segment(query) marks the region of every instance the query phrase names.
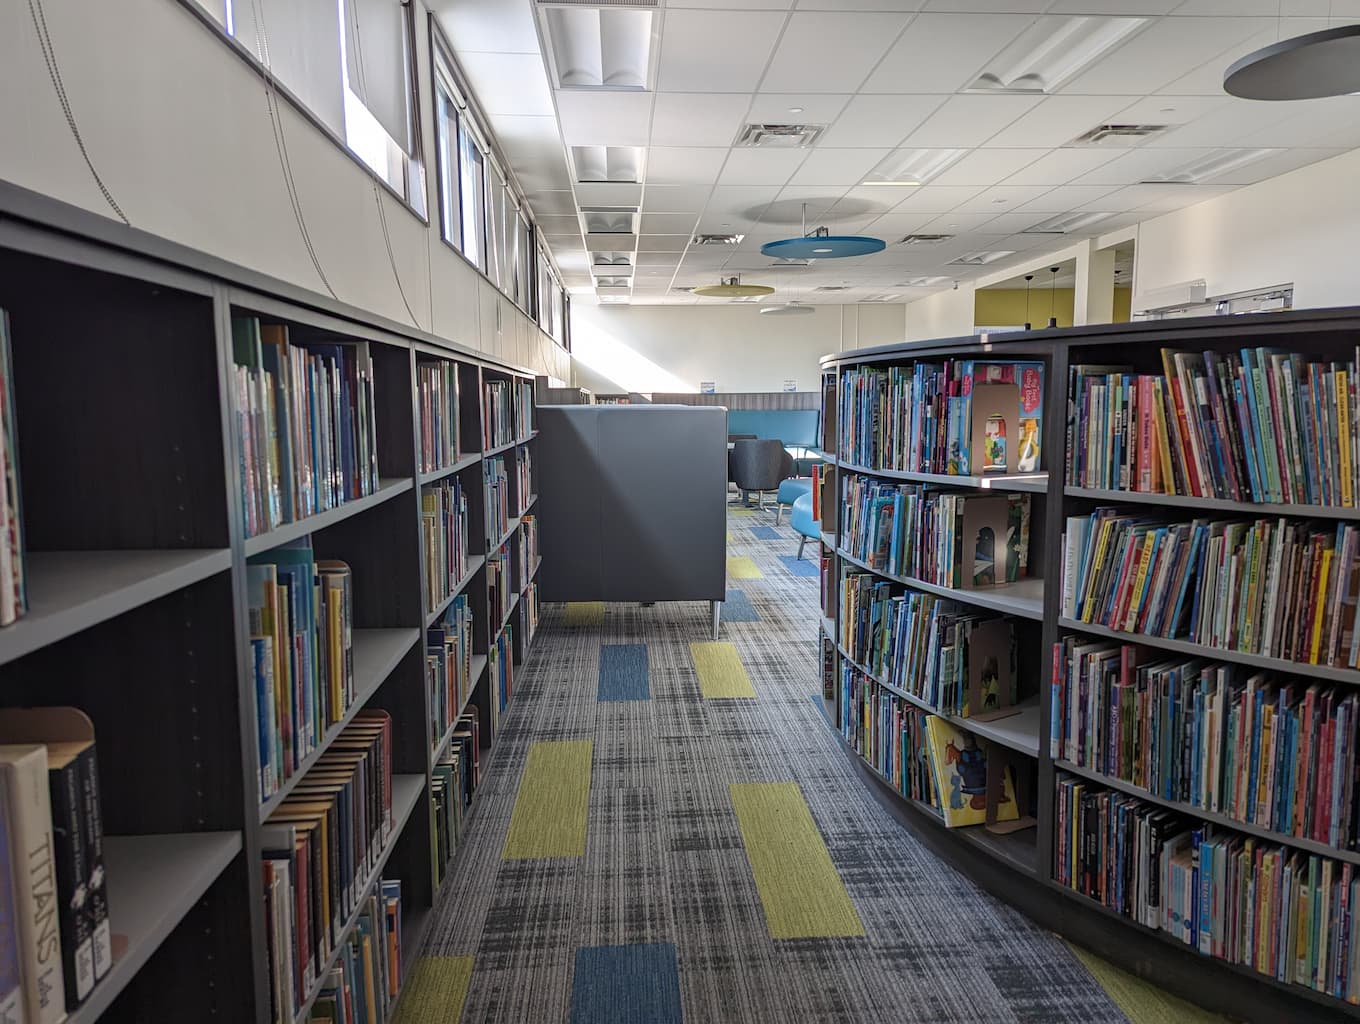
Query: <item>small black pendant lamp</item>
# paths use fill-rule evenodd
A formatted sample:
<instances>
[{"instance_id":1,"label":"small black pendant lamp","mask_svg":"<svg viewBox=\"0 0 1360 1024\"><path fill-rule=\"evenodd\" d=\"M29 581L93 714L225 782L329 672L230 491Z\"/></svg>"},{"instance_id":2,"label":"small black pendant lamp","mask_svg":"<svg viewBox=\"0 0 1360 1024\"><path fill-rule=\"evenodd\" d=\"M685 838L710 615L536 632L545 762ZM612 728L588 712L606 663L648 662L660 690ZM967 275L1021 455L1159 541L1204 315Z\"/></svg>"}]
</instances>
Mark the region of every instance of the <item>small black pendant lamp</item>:
<instances>
[{"instance_id":1,"label":"small black pendant lamp","mask_svg":"<svg viewBox=\"0 0 1360 1024\"><path fill-rule=\"evenodd\" d=\"M1032 273L1024 276L1027 283L1026 288L1026 319L1024 325L1024 330L1028 331L1032 329L1032 325L1030 319L1030 301L1032 281L1034 276Z\"/></svg>"},{"instance_id":2,"label":"small black pendant lamp","mask_svg":"<svg viewBox=\"0 0 1360 1024\"><path fill-rule=\"evenodd\" d=\"M1047 326L1055 329L1058 325L1057 319L1054 313L1054 306L1056 283L1056 277L1060 268L1056 266L1050 268L1052 276L1051 280L1050 299L1050 314Z\"/></svg>"}]
</instances>

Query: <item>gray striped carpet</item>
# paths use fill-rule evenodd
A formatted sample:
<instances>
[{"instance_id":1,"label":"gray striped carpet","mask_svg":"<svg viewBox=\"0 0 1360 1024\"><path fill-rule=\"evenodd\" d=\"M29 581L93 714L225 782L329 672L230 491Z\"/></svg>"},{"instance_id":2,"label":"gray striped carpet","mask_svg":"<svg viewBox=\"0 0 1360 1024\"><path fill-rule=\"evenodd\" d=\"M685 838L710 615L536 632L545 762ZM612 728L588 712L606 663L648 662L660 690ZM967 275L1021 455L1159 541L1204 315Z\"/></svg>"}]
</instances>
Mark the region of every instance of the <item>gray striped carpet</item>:
<instances>
[{"instance_id":1,"label":"gray striped carpet","mask_svg":"<svg viewBox=\"0 0 1360 1024\"><path fill-rule=\"evenodd\" d=\"M700 695L688 644L707 639L707 605L607 606L602 625L568 626L565 606L548 607L529 663L516 678L515 697L423 954L474 958L461 1019L468 1022L563 1022L571 1019L576 955L580 947L669 942L675 946L683 1019L692 1022L1023 1022L1027 1024L1087 1024L1128 1019L1065 944L985 893L918 844L865 789L811 696L816 684L817 579L793 574L784 560L798 545L786 524L770 537L771 515L731 515L729 554L752 558L764 578L729 580L749 601L759 621L724 623L722 639L734 642L756 692L756 700L706 700ZM797 782L866 931L862 937L772 940L729 797L729 782ZM503 862L501 855L528 749L536 741L595 740L585 856ZM600 644L646 644L651 699L608 703L597 701Z\"/></svg>"}]
</instances>

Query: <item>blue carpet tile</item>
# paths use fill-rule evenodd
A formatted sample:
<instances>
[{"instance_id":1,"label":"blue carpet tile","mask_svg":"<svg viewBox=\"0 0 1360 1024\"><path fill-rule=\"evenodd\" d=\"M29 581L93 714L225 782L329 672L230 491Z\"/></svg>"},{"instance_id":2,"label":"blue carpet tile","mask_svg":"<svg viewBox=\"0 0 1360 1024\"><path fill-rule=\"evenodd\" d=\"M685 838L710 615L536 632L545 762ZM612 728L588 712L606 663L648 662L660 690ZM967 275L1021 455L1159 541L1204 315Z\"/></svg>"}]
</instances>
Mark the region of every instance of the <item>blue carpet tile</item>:
<instances>
[{"instance_id":1,"label":"blue carpet tile","mask_svg":"<svg viewBox=\"0 0 1360 1024\"><path fill-rule=\"evenodd\" d=\"M726 593L724 604L721 613L721 621L726 622L752 622L759 621L760 617L742 590L738 589L728 589Z\"/></svg>"},{"instance_id":2,"label":"blue carpet tile","mask_svg":"<svg viewBox=\"0 0 1360 1024\"><path fill-rule=\"evenodd\" d=\"M752 527L750 531L752 535L760 539L767 540L776 540L785 539L785 535L774 527L766 525Z\"/></svg>"},{"instance_id":3,"label":"blue carpet tile","mask_svg":"<svg viewBox=\"0 0 1360 1024\"><path fill-rule=\"evenodd\" d=\"M604 644L600 648L599 672L597 701L630 701L650 699L647 646L643 644Z\"/></svg>"},{"instance_id":4,"label":"blue carpet tile","mask_svg":"<svg viewBox=\"0 0 1360 1024\"><path fill-rule=\"evenodd\" d=\"M681 1024L682 1016L676 947L668 943L589 947L577 950L572 991L571 1024Z\"/></svg>"},{"instance_id":5,"label":"blue carpet tile","mask_svg":"<svg viewBox=\"0 0 1360 1024\"><path fill-rule=\"evenodd\" d=\"M805 577L817 577L820 573L820 567L816 562L808 558L800 559L795 555L780 555L779 560L794 576Z\"/></svg>"}]
</instances>

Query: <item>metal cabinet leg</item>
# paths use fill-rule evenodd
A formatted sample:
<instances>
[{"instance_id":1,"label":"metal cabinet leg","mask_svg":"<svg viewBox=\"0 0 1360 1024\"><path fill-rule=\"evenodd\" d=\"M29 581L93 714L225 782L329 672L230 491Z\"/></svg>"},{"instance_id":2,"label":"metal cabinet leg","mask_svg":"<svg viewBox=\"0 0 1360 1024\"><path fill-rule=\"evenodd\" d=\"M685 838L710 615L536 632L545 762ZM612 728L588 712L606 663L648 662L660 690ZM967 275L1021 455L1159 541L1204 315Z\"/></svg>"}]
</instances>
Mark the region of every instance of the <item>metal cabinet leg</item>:
<instances>
[{"instance_id":1,"label":"metal cabinet leg","mask_svg":"<svg viewBox=\"0 0 1360 1024\"><path fill-rule=\"evenodd\" d=\"M712 637L715 642L719 640L720 613L721 613L722 602L711 601L712 626Z\"/></svg>"}]
</instances>

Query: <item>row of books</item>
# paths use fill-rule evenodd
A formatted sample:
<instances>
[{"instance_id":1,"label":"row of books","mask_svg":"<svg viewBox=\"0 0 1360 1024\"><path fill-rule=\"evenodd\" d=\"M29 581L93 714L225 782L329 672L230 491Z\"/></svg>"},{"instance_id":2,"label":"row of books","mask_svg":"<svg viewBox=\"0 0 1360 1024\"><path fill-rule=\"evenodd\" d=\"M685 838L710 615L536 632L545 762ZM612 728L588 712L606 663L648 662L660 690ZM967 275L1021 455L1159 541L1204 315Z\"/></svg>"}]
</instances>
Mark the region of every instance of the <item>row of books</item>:
<instances>
[{"instance_id":1,"label":"row of books","mask_svg":"<svg viewBox=\"0 0 1360 1024\"><path fill-rule=\"evenodd\" d=\"M441 480L421 488L421 527L422 549L425 562L426 610L431 612L442 604L467 575L471 555L470 520L467 495L459 479L455 477Z\"/></svg>"},{"instance_id":2,"label":"row of books","mask_svg":"<svg viewBox=\"0 0 1360 1024\"><path fill-rule=\"evenodd\" d=\"M418 361L416 365L416 381L420 431L419 468L421 472L432 472L453 465L461 458L459 431L458 370L457 364L447 360L438 359L429 361Z\"/></svg>"},{"instance_id":3,"label":"row of books","mask_svg":"<svg viewBox=\"0 0 1360 1024\"><path fill-rule=\"evenodd\" d=\"M1040 362L983 362L971 360L950 360L881 369L863 367L847 370L841 378L837 409L841 458L868 468L953 475L975 475L1037 472L1041 466L1044 364Z\"/></svg>"},{"instance_id":4,"label":"row of books","mask_svg":"<svg viewBox=\"0 0 1360 1024\"><path fill-rule=\"evenodd\" d=\"M892 585L866 573L847 573L841 585L841 642L854 660L898 690L911 694L943 714L965 717L1015 703L1017 687L1015 639L1012 621L914 590L894 595Z\"/></svg>"},{"instance_id":5,"label":"row of books","mask_svg":"<svg viewBox=\"0 0 1360 1024\"><path fill-rule=\"evenodd\" d=\"M496 638L488 653L488 677L491 682L491 723L493 736L499 731L499 716L506 710L513 694L513 671L514 625L508 623Z\"/></svg>"},{"instance_id":6,"label":"row of books","mask_svg":"<svg viewBox=\"0 0 1360 1024\"><path fill-rule=\"evenodd\" d=\"M487 450L527 439L532 430L533 383L518 382L513 385L507 381L483 381L483 444Z\"/></svg>"},{"instance_id":7,"label":"row of books","mask_svg":"<svg viewBox=\"0 0 1360 1024\"><path fill-rule=\"evenodd\" d=\"M531 515L521 517L520 528L517 534L517 540L519 547L519 561L522 575L521 590L531 579L540 559L537 523L536 517Z\"/></svg>"},{"instance_id":8,"label":"row of books","mask_svg":"<svg viewBox=\"0 0 1360 1024\"><path fill-rule=\"evenodd\" d=\"M1357 849L1356 731L1360 697L1353 689L1283 678L1233 665L1181 656L1154 656L1144 648L1069 637L1055 646L1050 740L1052 756L1133 784L1163 799L1178 801L1286 835L1313 840L1342 849Z\"/></svg>"},{"instance_id":9,"label":"row of books","mask_svg":"<svg viewBox=\"0 0 1360 1024\"><path fill-rule=\"evenodd\" d=\"M819 568L819 579L820 605L823 615L828 618L835 618L836 599L838 588L837 582L835 554L819 546L821 552Z\"/></svg>"},{"instance_id":10,"label":"row of books","mask_svg":"<svg viewBox=\"0 0 1360 1024\"><path fill-rule=\"evenodd\" d=\"M468 595L460 594L455 598L438 623L426 631L426 680L429 699L430 731L433 742L437 743L453 725L470 698L477 681L472 677L473 643L473 614Z\"/></svg>"},{"instance_id":11,"label":"row of books","mask_svg":"<svg viewBox=\"0 0 1360 1024\"><path fill-rule=\"evenodd\" d=\"M104 840L94 730L88 716L74 707L52 707L0 710L0 1020L31 1024L57 1024L84 1004L112 966L113 952L103 848Z\"/></svg>"},{"instance_id":12,"label":"row of books","mask_svg":"<svg viewBox=\"0 0 1360 1024\"><path fill-rule=\"evenodd\" d=\"M1089 516L1068 517L1064 546L1063 615L1119 630L1166 637L1184 637L1198 644L1313 664L1360 667L1360 632L1354 627L1360 591L1360 527L1347 523L1326 524L1280 518L1249 521L1197 519L1187 523L1100 507Z\"/></svg>"},{"instance_id":13,"label":"row of books","mask_svg":"<svg viewBox=\"0 0 1360 1024\"><path fill-rule=\"evenodd\" d=\"M488 605L493 629L497 627L510 612L519 589L512 574L512 564L511 541L508 541L486 558L486 576L489 596Z\"/></svg>"},{"instance_id":14,"label":"row of books","mask_svg":"<svg viewBox=\"0 0 1360 1024\"><path fill-rule=\"evenodd\" d=\"M512 517L512 508L505 456L495 456L485 460L483 466L488 535L494 540L504 536L509 530Z\"/></svg>"},{"instance_id":15,"label":"row of books","mask_svg":"<svg viewBox=\"0 0 1360 1024\"><path fill-rule=\"evenodd\" d=\"M473 711L461 716L448 748L434 766L431 778L432 849L436 886L442 883L452 859L462 839L464 818L479 780L479 725L477 712Z\"/></svg>"},{"instance_id":16,"label":"row of books","mask_svg":"<svg viewBox=\"0 0 1360 1024\"><path fill-rule=\"evenodd\" d=\"M855 558L876 570L895 575L913 577L932 584L958 588L974 588L1013 582L1027 576L1031 495L942 491L914 484L894 484L850 473L843 484L842 544Z\"/></svg>"},{"instance_id":17,"label":"row of books","mask_svg":"<svg viewBox=\"0 0 1360 1024\"><path fill-rule=\"evenodd\" d=\"M939 814L945 826L951 828L982 824L986 821L988 796L988 753L986 745L945 719L921 710L893 693L848 664L841 671L841 732L849 744L902 794ZM996 821L1015 821L1021 816L1010 771L1004 771L996 796Z\"/></svg>"},{"instance_id":18,"label":"row of books","mask_svg":"<svg viewBox=\"0 0 1360 1024\"><path fill-rule=\"evenodd\" d=\"M531 582L525 591L522 601L523 608L521 628L526 645L531 643L539 627L541 614L539 600L538 582Z\"/></svg>"},{"instance_id":19,"label":"row of books","mask_svg":"<svg viewBox=\"0 0 1360 1024\"><path fill-rule=\"evenodd\" d=\"M1130 367L1077 365L1070 368L1067 482L1081 486L1230 499L1235 501L1311 504L1356 507L1360 467L1360 395L1356 395L1360 346L1351 362L1318 362L1305 355L1262 348L1243 348L1236 352L1186 352L1161 349L1162 374L1135 373Z\"/></svg>"},{"instance_id":20,"label":"row of books","mask_svg":"<svg viewBox=\"0 0 1360 1024\"><path fill-rule=\"evenodd\" d=\"M308 540L304 538L250 558L247 567L247 598L259 748L258 786L262 801L276 793L320 743L328 727L340 721L357 696L353 662L353 582L349 565L339 560L316 560Z\"/></svg>"},{"instance_id":21,"label":"row of books","mask_svg":"<svg viewBox=\"0 0 1360 1024\"><path fill-rule=\"evenodd\" d=\"M517 478L517 490L520 506L518 510L521 514L526 511L531 500L534 496L532 458L530 450L526 447L517 450L517 457L515 461Z\"/></svg>"},{"instance_id":22,"label":"row of books","mask_svg":"<svg viewBox=\"0 0 1360 1024\"><path fill-rule=\"evenodd\" d=\"M1238 964L1285 983L1297 984L1351 1003L1360 1003L1360 917L1356 913L1360 880L1352 865L1294 850L1191 819L1125 794L1112 792L1079 779L1060 775L1056 789L1055 879L1060 883L1143 925L1164 932L1201 953Z\"/></svg>"},{"instance_id":23,"label":"row of books","mask_svg":"<svg viewBox=\"0 0 1360 1024\"><path fill-rule=\"evenodd\" d=\"M392 832L392 719L388 712L372 708L361 710L264 824L261 837L267 916L283 941L271 950L270 967L272 1003L277 1024L292 1022L318 980L336 947L347 940L345 925L374 890L372 875Z\"/></svg>"},{"instance_id":24,"label":"row of books","mask_svg":"<svg viewBox=\"0 0 1360 1024\"><path fill-rule=\"evenodd\" d=\"M242 506L249 537L375 492L379 486L373 366L367 343L338 341L291 343L286 325L262 324L257 317L236 316L232 320L236 394L235 410L239 447L240 475L243 482Z\"/></svg>"},{"instance_id":25,"label":"row of books","mask_svg":"<svg viewBox=\"0 0 1360 1024\"><path fill-rule=\"evenodd\" d=\"M15 401L9 318L6 311L0 308L0 626L12 624L27 611L27 594L17 431L17 409Z\"/></svg>"},{"instance_id":26,"label":"row of books","mask_svg":"<svg viewBox=\"0 0 1360 1024\"><path fill-rule=\"evenodd\" d=\"M396 879L384 879L370 891L361 904L354 927L341 949L336 963L329 971L308 1016L309 1024L386 1024L390 1019L402 978L402 948L401 882ZM275 1024L290 1024L286 1020Z\"/></svg>"}]
</instances>

